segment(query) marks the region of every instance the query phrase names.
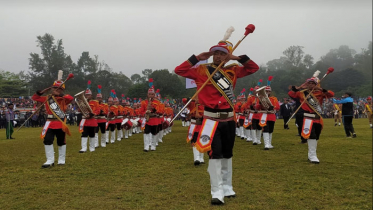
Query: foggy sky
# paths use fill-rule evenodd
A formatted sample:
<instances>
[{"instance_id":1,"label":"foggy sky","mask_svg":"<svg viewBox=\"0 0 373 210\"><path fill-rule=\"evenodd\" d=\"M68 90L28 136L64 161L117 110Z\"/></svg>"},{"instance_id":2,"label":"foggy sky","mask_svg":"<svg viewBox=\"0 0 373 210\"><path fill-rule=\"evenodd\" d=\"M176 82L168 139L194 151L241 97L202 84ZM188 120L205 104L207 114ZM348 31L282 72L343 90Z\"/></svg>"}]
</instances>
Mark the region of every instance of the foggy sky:
<instances>
[{"instance_id":1,"label":"foggy sky","mask_svg":"<svg viewBox=\"0 0 373 210\"><path fill-rule=\"evenodd\" d=\"M28 71L30 52L40 53L40 48L36 46L36 37L49 33L56 39L62 39L65 53L71 56L75 64L83 51L89 51L91 56L98 55L100 61L104 60L115 72L121 71L129 77L146 69L168 69L171 73L174 68L192 55L207 51L213 45L222 39L228 27L232 26L236 29L229 40L234 44L241 38L248 24L255 24L256 30L245 39L233 54L237 55L246 54L256 63L265 65L269 60L278 59L286 48L292 45L304 46L304 52L313 56L316 62L331 49L337 48L341 45L347 45L359 53L372 39L372 0L351 1L347 0L262 0L199 1L195 0L174 1L158 0L127 0L83 1L66 0L62 1L50 0L16 0L10 1L0 0L0 70L18 73L22 70Z\"/></svg>"}]
</instances>

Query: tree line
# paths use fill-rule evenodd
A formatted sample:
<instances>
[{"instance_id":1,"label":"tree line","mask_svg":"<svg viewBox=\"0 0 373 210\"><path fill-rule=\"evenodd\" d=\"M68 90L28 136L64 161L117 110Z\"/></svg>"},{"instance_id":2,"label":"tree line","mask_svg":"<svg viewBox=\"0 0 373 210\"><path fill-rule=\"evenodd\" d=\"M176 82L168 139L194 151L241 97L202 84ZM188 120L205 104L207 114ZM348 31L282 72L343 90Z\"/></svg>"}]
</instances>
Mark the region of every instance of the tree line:
<instances>
[{"instance_id":1,"label":"tree line","mask_svg":"<svg viewBox=\"0 0 373 210\"><path fill-rule=\"evenodd\" d=\"M109 96L111 89L115 89L119 98L123 94L125 98L146 98L149 78L153 78L153 83L156 89L160 89L161 97L174 98L191 97L196 89L185 90L185 79L166 69L153 70L149 69L142 70L141 74L134 74L129 77L122 72L115 71L104 61L100 61L98 55L90 55L88 51L83 51L76 63L64 50L62 39L57 40L50 34L45 34L36 38L37 45L40 49L41 53L30 53L29 64L29 72L22 71L17 74L4 71L0 71L0 97L14 97L32 95L35 91L48 87L57 78L58 70L63 70L65 76L72 72L75 78L68 82L66 92L73 95L87 88L87 81L91 79L93 95L97 93L97 85L103 85L102 93L105 98ZM268 61L265 66L261 66L258 72L250 76L238 80L236 85L235 94L238 95L243 88L247 89L246 94L248 94L250 87L255 87L260 78L264 80L262 85L266 85L268 76L274 76L271 85L274 94L279 98L286 98L289 85L301 85L305 79L311 77L316 70L321 70L320 78L329 67L334 67L336 71L323 81L322 87L333 90L337 97L347 90L359 96L365 96L372 95L372 42L370 41L366 49L363 49L358 53L344 44L337 49L332 49L317 61L310 55L305 53L302 46L291 46L283 51L283 55L279 58Z\"/></svg>"}]
</instances>

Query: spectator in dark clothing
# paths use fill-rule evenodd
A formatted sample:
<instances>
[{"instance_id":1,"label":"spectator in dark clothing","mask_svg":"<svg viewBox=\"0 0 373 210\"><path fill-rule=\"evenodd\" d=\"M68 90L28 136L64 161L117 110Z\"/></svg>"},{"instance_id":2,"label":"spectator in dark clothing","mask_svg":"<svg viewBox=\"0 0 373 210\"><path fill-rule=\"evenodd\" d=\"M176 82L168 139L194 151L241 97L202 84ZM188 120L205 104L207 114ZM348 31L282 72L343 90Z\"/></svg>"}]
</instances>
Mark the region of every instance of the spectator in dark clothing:
<instances>
[{"instance_id":1,"label":"spectator in dark clothing","mask_svg":"<svg viewBox=\"0 0 373 210\"><path fill-rule=\"evenodd\" d=\"M353 138L357 137L356 136L352 122L354 113L353 99L351 97L352 94L348 92L346 92L341 100L337 100L333 98L333 102L337 104L342 104L342 118L345 130L346 136L349 138L351 138L351 133Z\"/></svg>"},{"instance_id":2,"label":"spectator in dark clothing","mask_svg":"<svg viewBox=\"0 0 373 210\"><path fill-rule=\"evenodd\" d=\"M291 109L290 104L288 104L289 100L287 98L282 105L280 107L280 112L283 118L284 122L284 129L289 129L288 125L286 124L289 119L291 115L292 110Z\"/></svg>"}]
</instances>

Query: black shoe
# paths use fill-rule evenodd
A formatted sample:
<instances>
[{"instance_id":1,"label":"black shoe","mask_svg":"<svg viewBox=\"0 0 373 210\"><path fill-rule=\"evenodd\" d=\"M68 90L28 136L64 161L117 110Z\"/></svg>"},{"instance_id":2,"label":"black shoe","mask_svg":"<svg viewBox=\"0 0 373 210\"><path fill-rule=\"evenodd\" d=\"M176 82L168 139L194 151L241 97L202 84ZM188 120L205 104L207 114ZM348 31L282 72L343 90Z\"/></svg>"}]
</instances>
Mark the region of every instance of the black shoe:
<instances>
[{"instance_id":1,"label":"black shoe","mask_svg":"<svg viewBox=\"0 0 373 210\"><path fill-rule=\"evenodd\" d=\"M43 163L42 168L49 168L55 165L54 164L54 163L50 164L44 164Z\"/></svg>"},{"instance_id":2,"label":"black shoe","mask_svg":"<svg viewBox=\"0 0 373 210\"><path fill-rule=\"evenodd\" d=\"M86 151L79 151L79 153L86 153Z\"/></svg>"},{"instance_id":3,"label":"black shoe","mask_svg":"<svg viewBox=\"0 0 373 210\"><path fill-rule=\"evenodd\" d=\"M264 148L264 150L269 150L269 148Z\"/></svg>"},{"instance_id":4,"label":"black shoe","mask_svg":"<svg viewBox=\"0 0 373 210\"><path fill-rule=\"evenodd\" d=\"M335 123L335 126L337 126L337 123Z\"/></svg>"},{"instance_id":5,"label":"black shoe","mask_svg":"<svg viewBox=\"0 0 373 210\"><path fill-rule=\"evenodd\" d=\"M356 138L357 137L356 133L353 133L353 138Z\"/></svg>"},{"instance_id":6,"label":"black shoe","mask_svg":"<svg viewBox=\"0 0 373 210\"><path fill-rule=\"evenodd\" d=\"M253 143L253 145L257 145L257 143Z\"/></svg>"},{"instance_id":7,"label":"black shoe","mask_svg":"<svg viewBox=\"0 0 373 210\"><path fill-rule=\"evenodd\" d=\"M195 162L194 160L194 166L196 166L200 165L200 161L196 160Z\"/></svg>"},{"instance_id":8,"label":"black shoe","mask_svg":"<svg viewBox=\"0 0 373 210\"><path fill-rule=\"evenodd\" d=\"M236 194L233 195L225 196L225 198L235 198L236 196Z\"/></svg>"},{"instance_id":9,"label":"black shoe","mask_svg":"<svg viewBox=\"0 0 373 210\"><path fill-rule=\"evenodd\" d=\"M10 139L14 139L16 138L10 137Z\"/></svg>"},{"instance_id":10,"label":"black shoe","mask_svg":"<svg viewBox=\"0 0 373 210\"><path fill-rule=\"evenodd\" d=\"M291 128L288 127L285 129L289 130Z\"/></svg>"},{"instance_id":11,"label":"black shoe","mask_svg":"<svg viewBox=\"0 0 373 210\"><path fill-rule=\"evenodd\" d=\"M211 205L223 205L224 203L217 198L212 198L211 203Z\"/></svg>"},{"instance_id":12,"label":"black shoe","mask_svg":"<svg viewBox=\"0 0 373 210\"><path fill-rule=\"evenodd\" d=\"M200 164L205 164L205 162L200 162Z\"/></svg>"},{"instance_id":13,"label":"black shoe","mask_svg":"<svg viewBox=\"0 0 373 210\"><path fill-rule=\"evenodd\" d=\"M149 151L144 149L144 150L142 151L147 152Z\"/></svg>"}]
</instances>

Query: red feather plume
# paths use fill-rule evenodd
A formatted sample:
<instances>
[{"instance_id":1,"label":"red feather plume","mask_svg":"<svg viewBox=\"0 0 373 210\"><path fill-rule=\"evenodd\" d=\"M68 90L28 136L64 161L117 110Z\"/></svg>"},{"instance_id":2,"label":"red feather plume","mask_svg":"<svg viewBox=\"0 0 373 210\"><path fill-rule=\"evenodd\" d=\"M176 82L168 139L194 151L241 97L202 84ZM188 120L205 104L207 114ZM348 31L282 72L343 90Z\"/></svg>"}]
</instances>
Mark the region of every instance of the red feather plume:
<instances>
[{"instance_id":1,"label":"red feather plume","mask_svg":"<svg viewBox=\"0 0 373 210\"><path fill-rule=\"evenodd\" d=\"M115 93L115 90L113 89L110 91L113 93Z\"/></svg>"},{"instance_id":2,"label":"red feather plume","mask_svg":"<svg viewBox=\"0 0 373 210\"><path fill-rule=\"evenodd\" d=\"M88 85L92 84L91 83L90 79L89 81L88 79Z\"/></svg>"},{"instance_id":3,"label":"red feather plume","mask_svg":"<svg viewBox=\"0 0 373 210\"><path fill-rule=\"evenodd\" d=\"M153 82L153 79L151 78L149 78L149 82Z\"/></svg>"},{"instance_id":4,"label":"red feather plume","mask_svg":"<svg viewBox=\"0 0 373 210\"><path fill-rule=\"evenodd\" d=\"M126 95L123 94L120 96L124 97Z\"/></svg>"},{"instance_id":5,"label":"red feather plume","mask_svg":"<svg viewBox=\"0 0 373 210\"><path fill-rule=\"evenodd\" d=\"M273 76L269 76L268 79L268 81L271 81L273 78Z\"/></svg>"},{"instance_id":6,"label":"red feather plume","mask_svg":"<svg viewBox=\"0 0 373 210\"><path fill-rule=\"evenodd\" d=\"M262 82L264 80L260 79L259 82Z\"/></svg>"},{"instance_id":7,"label":"red feather plume","mask_svg":"<svg viewBox=\"0 0 373 210\"><path fill-rule=\"evenodd\" d=\"M254 88L250 88L250 91L254 91Z\"/></svg>"},{"instance_id":8,"label":"red feather plume","mask_svg":"<svg viewBox=\"0 0 373 210\"><path fill-rule=\"evenodd\" d=\"M160 89L158 89L157 88L156 93L159 93L160 91Z\"/></svg>"},{"instance_id":9,"label":"red feather plume","mask_svg":"<svg viewBox=\"0 0 373 210\"><path fill-rule=\"evenodd\" d=\"M102 89L102 86L100 85L97 86L99 87L97 88Z\"/></svg>"}]
</instances>

